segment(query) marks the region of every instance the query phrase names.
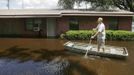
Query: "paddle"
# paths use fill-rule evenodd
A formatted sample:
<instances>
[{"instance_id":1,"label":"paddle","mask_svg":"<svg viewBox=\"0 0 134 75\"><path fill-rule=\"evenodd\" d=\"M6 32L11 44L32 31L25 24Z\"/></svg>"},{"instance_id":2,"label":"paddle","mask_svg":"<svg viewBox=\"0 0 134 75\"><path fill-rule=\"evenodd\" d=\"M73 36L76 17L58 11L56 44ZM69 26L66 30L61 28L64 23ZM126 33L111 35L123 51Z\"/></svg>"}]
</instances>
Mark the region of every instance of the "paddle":
<instances>
[{"instance_id":1,"label":"paddle","mask_svg":"<svg viewBox=\"0 0 134 75\"><path fill-rule=\"evenodd\" d=\"M92 48L91 44L92 40L90 37L89 46L90 46L87 50L85 55L84 58L88 58L87 53L88 55L88 51Z\"/></svg>"},{"instance_id":2,"label":"paddle","mask_svg":"<svg viewBox=\"0 0 134 75\"><path fill-rule=\"evenodd\" d=\"M89 43L89 48L88 48L84 57L84 58L88 58L88 57L87 54L88 56L88 51L93 47L91 45L92 39L91 37ZM95 31L95 29L93 29L93 31L91 35L92 37L94 35Z\"/></svg>"}]
</instances>

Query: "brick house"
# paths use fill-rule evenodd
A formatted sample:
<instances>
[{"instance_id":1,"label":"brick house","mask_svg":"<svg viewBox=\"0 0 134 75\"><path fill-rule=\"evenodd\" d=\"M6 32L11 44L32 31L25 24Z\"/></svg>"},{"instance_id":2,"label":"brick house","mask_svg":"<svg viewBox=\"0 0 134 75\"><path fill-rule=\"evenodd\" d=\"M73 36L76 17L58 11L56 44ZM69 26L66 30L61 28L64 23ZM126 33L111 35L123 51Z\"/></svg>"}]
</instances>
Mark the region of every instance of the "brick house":
<instances>
[{"instance_id":1,"label":"brick house","mask_svg":"<svg viewBox=\"0 0 134 75\"><path fill-rule=\"evenodd\" d=\"M85 30L94 28L97 24L96 21L98 17L103 17L104 21L105 26L106 24L106 29L115 30L123 30L134 31L134 25L133 18L134 14L133 12L125 11L92 11L86 10L88 11L82 10L52 10L34 9L13 9L9 10L0 10L0 37L18 36L19 37L52 37L57 36L69 30Z\"/></svg>"}]
</instances>

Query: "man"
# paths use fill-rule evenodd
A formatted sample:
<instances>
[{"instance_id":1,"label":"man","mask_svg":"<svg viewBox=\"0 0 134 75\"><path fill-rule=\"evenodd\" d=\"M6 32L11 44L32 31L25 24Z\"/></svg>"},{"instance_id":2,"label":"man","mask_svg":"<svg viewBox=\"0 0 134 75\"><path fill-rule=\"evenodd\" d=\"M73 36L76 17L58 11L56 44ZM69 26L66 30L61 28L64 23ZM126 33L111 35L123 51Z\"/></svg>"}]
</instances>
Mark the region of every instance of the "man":
<instances>
[{"instance_id":1,"label":"man","mask_svg":"<svg viewBox=\"0 0 134 75\"><path fill-rule=\"evenodd\" d=\"M94 34L96 35L94 35L90 38L93 39L97 36L97 42L98 46L98 50L99 52L101 47L103 49L103 53L105 49L104 45L105 47L105 35L106 37L105 29L105 25L103 23L103 18L99 17L97 21L98 22L98 26L95 28L93 28L93 30L97 30L98 31Z\"/></svg>"}]
</instances>

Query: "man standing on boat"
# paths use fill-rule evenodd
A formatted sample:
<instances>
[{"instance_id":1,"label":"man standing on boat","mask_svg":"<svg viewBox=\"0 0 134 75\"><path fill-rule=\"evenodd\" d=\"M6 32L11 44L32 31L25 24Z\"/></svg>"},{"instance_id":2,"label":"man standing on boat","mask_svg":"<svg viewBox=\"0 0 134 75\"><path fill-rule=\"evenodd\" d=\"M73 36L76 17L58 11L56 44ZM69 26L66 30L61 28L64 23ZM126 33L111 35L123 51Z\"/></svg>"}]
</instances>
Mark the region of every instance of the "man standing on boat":
<instances>
[{"instance_id":1,"label":"man standing on boat","mask_svg":"<svg viewBox=\"0 0 134 75\"><path fill-rule=\"evenodd\" d=\"M98 50L99 52L102 47L104 53L105 47L105 37L106 35L105 30L105 26L103 22L103 18L99 17L97 21L98 23L97 27L95 28L93 28L93 30L97 30L98 31L94 34L96 35L91 36L91 39L94 39L97 35L97 42L98 46Z\"/></svg>"}]
</instances>

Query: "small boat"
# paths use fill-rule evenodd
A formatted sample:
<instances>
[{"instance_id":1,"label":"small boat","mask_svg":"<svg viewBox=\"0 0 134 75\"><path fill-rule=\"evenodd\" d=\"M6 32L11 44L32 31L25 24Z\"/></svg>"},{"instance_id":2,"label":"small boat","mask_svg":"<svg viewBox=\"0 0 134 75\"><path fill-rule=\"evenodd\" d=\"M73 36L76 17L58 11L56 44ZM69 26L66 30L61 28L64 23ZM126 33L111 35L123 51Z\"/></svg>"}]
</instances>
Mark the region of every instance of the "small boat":
<instances>
[{"instance_id":1,"label":"small boat","mask_svg":"<svg viewBox=\"0 0 134 75\"><path fill-rule=\"evenodd\" d=\"M101 48L99 52L97 49L97 45L85 43L75 42L69 41L64 44L65 49L66 49L73 52L82 53L86 53L88 49L88 54L97 56L110 57L122 58L126 58L128 56L128 52L126 48L124 47L109 46L107 45L105 46L105 50L104 52Z\"/></svg>"}]
</instances>

